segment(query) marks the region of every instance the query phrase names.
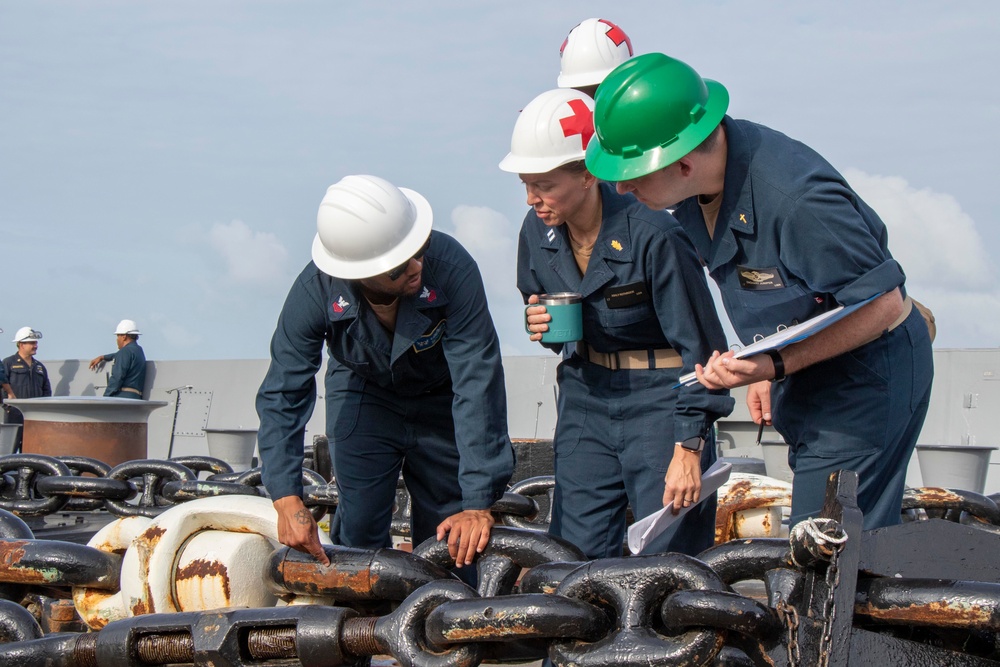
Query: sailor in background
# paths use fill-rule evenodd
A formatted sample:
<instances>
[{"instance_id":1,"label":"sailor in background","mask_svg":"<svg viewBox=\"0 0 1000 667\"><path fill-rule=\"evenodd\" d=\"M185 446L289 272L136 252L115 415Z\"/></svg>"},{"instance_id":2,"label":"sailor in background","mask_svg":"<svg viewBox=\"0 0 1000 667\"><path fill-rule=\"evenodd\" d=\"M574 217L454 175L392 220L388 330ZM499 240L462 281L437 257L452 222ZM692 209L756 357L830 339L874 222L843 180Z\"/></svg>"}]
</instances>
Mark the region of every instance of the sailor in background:
<instances>
[{"instance_id":1,"label":"sailor in background","mask_svg":"<svg viewBox=\"0 0 1000 667\"><path fill-rule=\"evenodd\" d=\"M628 36L620 27L608 20L599 18L588 18L573 28L569 33L560 48L560 73L557 79L558 88L575 89L593 98L598 87L608 73L634 55L632 44Z\"/></svg>"},{"instance_id":2,"label":"sailor in background","mask_svg":"<svg viewBox=\"0 0 1000 667\"><path fill-rule=\"evenodd\" d=\"M530 207L518 236L517 285L529 307L526 312L531 339L540 341L552 318L538 302L539 293L575 292L582 294L583 340L572 344L541 344L565 355L558 369L558 419L554 437L555 483L551 532L576 544L590 558L622 556L628 505L637 517L646 516L672 501L677 511L700 501L701 475L716 459L713 422L731 412L734 403L725 390L710 390L698 385L676 388L679 376L726 342L697 256L675 220L666 211L650 211L632 197L617 194L611 185L599 183L583 165L584 149L593 132L591 99L578 91L559 89L540 94L523 109L515 125L510 151L499 168L520 175ZM713 493L647 548L645 552L675 551L696 555L714 543L716 499Z\"/></svg>"},{"instance_id":3,"label":"sailor in background","mask_svg":"<svg viewBox=\"0 0 1000 667\"><path fill-rule=\"evenodd\" d=\"M34 358L38 350L38 342L42 337L42 333L29 327L21 327L16 333L13 340L17 347L17 353L6 358L2 362L5 379L2 383L2 398L26 399L52 396L52 391L46 367ZM3 405L6 413L5 423L24 424L23 414L15 406ZM20 451L23 435L23 427L19 430L13 452Z\"/></svg>"},{"instance_id":4,"label":"sailor in background","mask_svg":"<svg viewBox=\"0 0 1000 667\"><path fill-rule=\"evenodd\" d=\"M790 446L789 461L795 474L791 518L794 523L820 512L829 474L844 468L859 473L858 499L866 529L899 523L906 468L927 411L933 371L928 325L905 292L903 270L888 251L886 226L828 162L808 147L764 126L725 116L730 96L720 83L702 79L690 66L662 54L646 54L626 62L607 77L597 95L595 113L596 134L587 151L586 165L597 177L617 182L618 192L631 193L652 209L676 207L674 212L719 287L730 319L743 343L774 333L777 327L805 321L839 305L853 305L880 294L873 301L815 335L778 351L736 359L721 346L697 368L699 382L710 389L748 385L748 404L754 421L772 423Z\"/></svg>"},{"instance_id":5,"label":"sailor in background","mask_svg":"<svg viewBox=\"0 0 1000 667\"><path fill-rule=\"evenodd\" d=\"M256 398L260 425L258 442L263 464L263 480L278 513L278 540L327 562L314 521L303 503L301 474L304 432L316 399L316 380L324 343L329 353L325 388L327 433L332 450L339 501L331 538L341 545L368 549L389 547L392 513L400 470L412 501L412 542L448 535L449 552L459 567L471 563L476 553L484 549L494 522L489 507L503 495L513 471L513 449L507 434L506 398L499 346L478 267L466 250L448 235L432 231L432 208L421 195L374 176L352 175L331 186L320 205L311 262L292 285L271 342L271 364Z\"/></svg>"},{"instance_id":6,"label":"sailor in background","mask_svg":"<svg viewBox=\"0 0 1000 667\"><path fill-rule=\"evenodd\" d=\"M142 400L145 383L146 371L146 360L143 349L137 343L140 333L134 320L124 319L117 326L115 332L118 352L97 356L89 363L89 368L96 372L101 370L106 362L114 362L104 396L137 399Z\"/></svg>"},{"instance_id":7,"label":"sailor in background","mask_svg":"<svg viewBox=\"0 0 1000 667\"><path fill-rule=\"evenodd\" d=\"M5 366L0 362L0 391L5 387L2 386L7 384L6 373ZM0 334L3 334L3 329L0 329Z\"/></svg>"}]
</instances>

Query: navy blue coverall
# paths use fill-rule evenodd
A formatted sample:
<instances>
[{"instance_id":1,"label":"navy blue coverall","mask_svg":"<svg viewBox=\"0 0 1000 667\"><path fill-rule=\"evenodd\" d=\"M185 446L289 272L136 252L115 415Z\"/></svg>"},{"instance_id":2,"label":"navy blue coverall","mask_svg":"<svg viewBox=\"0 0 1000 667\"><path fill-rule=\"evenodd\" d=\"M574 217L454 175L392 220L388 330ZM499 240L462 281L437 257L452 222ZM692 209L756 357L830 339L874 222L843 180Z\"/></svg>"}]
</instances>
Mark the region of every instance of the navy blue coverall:
<instances>
[{"instance_id":1,"label":"navy blue coverall","mask_svg":"<svg viewBox=\"0 0 1000 667\"><path fill-rule=\"evenodd\" d=\"M677 442L696 436L707 437L701 463L703 472L716 460L712 423L731 412L734 404L727 391L710 391L699 385L676 389L677 379L726 343L699 260L676 221L665 211L650 211L629 195L621 196L606 184L601 184L602 224L584 276L580 275L564 226L549 228L531 210L524 219L519 238L517 285L525 299L534 294L572 291L582 293L583 331L585 343L598 352L673 348L682 358L683 368L626 369L612 370L581 357L570 344L558 369L558 417L554 440L556 481L551 532L573 542L590 558L622 556L628 504L638 519L662 508L664 478ZM643 553L675 551L696 555L714 543L716 499L713 493L646 548ZM613 293L639 294L623 300ZM559 352L562 345L546 345Z\"/></svg>"},{"instance_id":2,"label":"navy blue coverall","mask_svg":"<svg viewBox=\"0 0 1000 667\"><path fill-rule=\"evenodd\" d=\"M719 286L727 312L743 344L773 333L777 327L801 322L840 305L851 305L904 285L904 272L888 251L886 226L837 171L812 149L775 131L751 122L724 118L728 150L724 189L713 240L709 235L696 197L684 201L674 212ZM867 529L899 523L906 468L927 411L933 371L928 328L915 307L903 323L873 341L841 355L806 368L771 386L773 425L790 445L789 462L794 472L792 523L817 514L822 507L828 475L842 468L859 473L859 502Z\"/></svg>"},{"instance_id":3,"label":"navy blue coverall","mask_svg":"<svg viewBox=\"0 0 1000 667\"><path fill-rule=\"evenodd\" d=\"M52 396L52 391L46 367L40 362L33 358L29 362L25 362L18 353L4 359L2 363L7 382L18 399L46 397ZM19 409L9 405L5 405L5 423L24 424L23 415ZM18 451L23 438L23 428L18 433L13 451ZM6 390L3 397L7 397Z\"/></svg>"},{"instance_id":4,"label":"navy blue coverall","mask_svg":"<svg viewBox=\"0 0 1000 667\"><path fill-rule=\"evenodd\" d=\"M113 361L114 363L104 395L111 397L142 399L145 382L146 370L146 361L144 352L136 341L131 340L115 353L104 355L103 359L107 362Z\"/></svg>"},{"instance_id":5,"label":"navy blue coverall","mask_svg":"<svg viewBox=\"0 0 1000 667\"><path fill-rule=\"evenodd\" d=\"M323 342L330 355L326 380L326 428L333 454L339 501L334 542L365 549L389 546L393 502L401 468L412 502L412 532L414 545L435 534L439 522L465 509L487 509L503 495L513 471L513 450L507 433L505 388L499 346L478 267L464 248L448 235L434 231L423 261L423 287L420 295L400 299L394 334L382 327L356 282L330 277L310 262L291 288L271 342L271 363L256 400L260 424L258 437L265 486L273 499L302 494L301 470L304 430L316 400L315 376L320 367Z\"/></svg>"}]
</instances>

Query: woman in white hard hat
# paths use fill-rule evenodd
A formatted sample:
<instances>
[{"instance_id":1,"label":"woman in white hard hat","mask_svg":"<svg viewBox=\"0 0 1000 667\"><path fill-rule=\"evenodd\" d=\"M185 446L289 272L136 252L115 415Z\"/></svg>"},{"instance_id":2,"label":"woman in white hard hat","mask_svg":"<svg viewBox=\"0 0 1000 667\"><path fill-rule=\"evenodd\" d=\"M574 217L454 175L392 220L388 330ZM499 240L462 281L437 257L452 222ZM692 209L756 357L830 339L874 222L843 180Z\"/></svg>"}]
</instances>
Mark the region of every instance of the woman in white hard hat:
<instances>
[{"instance_id":1,"label":"woman in white hard hat","mask_svg":"<svg viewBox=\"0 0 1000 667\"><path fill-rule=\"evenodd\" d=\"M260 425L258 444L264 467L264 482L278 513L278 539L326 563L314 520L303 505L301 468L304 429L316 401L315 379L325 346L330 354L325 385L327 427L340 499L331 536L340 545L369 549L389 546L392 515L400 470L410 491L413 542L448 535L450 553L458 566L468 565L485 546L494 522L488 508L503 495L513 470L513 450L507 435L505 393L499 343L488 309L480 271L467 251L450 236L432 230L432 209L422 195L371 175L349 175L329 188L320 206L311 261L291 287L271 342L271 364L256 398Z\"/></svg>"},{"instance_id":2,"label":"woman in white hard hat","mask_svg":"<svg viewBox=\"0 0 1000 667\"><path fill-rule=\"evenodd\" d=\"M612 186L598 182L583 166L584 150L593 132L593 100L578 91L559 89L541 94L524 108L515 124L510 151L499 167L520 175L531 207L520 231L516 284L529 305L526 314L531 340L540 341L552 316L537 304L539 293L577 292L582 296L583 340L572 344L541 344L565 356L559 367L558 419L554 440L556 481L551 532L576 544L591 558L621 556L628 504L636 517L646 516L672 501L674 509L691 508L682 519L648 546L644 552L678 551L695 555L714 543L716 497L699 498L701 473L716 459L712 431L715 420L730 413L734 404L727 392L695 387L674 388L680 375L726 342L698 258L674 219L664 211L651 211L630 196L618 195Z\"/></svg>"},{"instance_id":3,"label":"woman in white hard hat","mask_svg":"<svg viewBox=\"0 0 1000 667\"><path fill-rule=\"evenodd\" d=\"M592 97L607 74L634 55L631 40L622 29L610 21L598 18L588 18L572 29L560 48L560 73L557 80L558 87L575 89Z\"/></svg>"},{"instance_id":4,"label":"woman in white hard hat","mask_svg":"<svg viewBox=\"0 0 1000 667\"><path fill-rule=\"evenodd\" d=\"M140 333L134 320L122 319L117 326L115 332L118 351L96 357L89 364L90 370L100 371L106 362L115 362L103 396L142 400L146 375L146 360L143 349L137 343Z\"/></svg>"}]
</instances>

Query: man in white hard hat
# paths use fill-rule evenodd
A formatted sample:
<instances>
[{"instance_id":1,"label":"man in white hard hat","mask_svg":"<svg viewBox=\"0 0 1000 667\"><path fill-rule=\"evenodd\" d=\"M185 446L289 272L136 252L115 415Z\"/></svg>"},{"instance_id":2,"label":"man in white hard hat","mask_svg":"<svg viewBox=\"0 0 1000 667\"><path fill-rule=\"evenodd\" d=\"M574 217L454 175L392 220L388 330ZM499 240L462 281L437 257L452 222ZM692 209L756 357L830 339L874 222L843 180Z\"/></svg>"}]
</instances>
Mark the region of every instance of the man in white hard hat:
<instances>
[{"instance_id":1,"label":"man in white hard hat","mask_svg":"<svg viewBox=\"0 0 1000 667\"><path fill-rule=\"evenodd\" d=\"M114 362L104 396L137 399L142 400L146 374L146 359L143 350L137 341L140 333L135 322L129 319L122 319L115 330L118 352L97 356L89 364L90 369L96 372L101 370L106 362Z\"/></svg>"},{"instance_id":2,"label":"man in white hard hat","mask_svg":"<svg viewBox=\"0 0 1000 667\"><path fill-rule=\"evenodd\" d=\"M573 28L560 47L560 73L557 80L558 88L573 88L591 97L595 95L598 87L607 74L634 55L631 40L622 29L610 21L598 18L588 18Z\"/></svg>"},{"instance_id":3,"label":"man in white hard hat","mask_svg":"<svg viewBox=\"0 0 1000 667\"><path fill-rule=\"evenodd\" d=\"M29 327L20 327L13 338L18 352L4 359L2 363L5 380L2 385L3 398L27 399L52 396L52 391L46 367L34 358L38 349L38 342L42 337L42 333ZM16 407L4 405L6 423L24 424L23 415ZM14 450L19 451L23 432L19 432Z\"/></svg>"},{"instance_id":4,"label":"man in white hard hat","mask_svg":"<svg viewBox=\"0 0 1000 667\"><path fill-rule=\"evenodd\" d=\"M302 458L305 426L313 411L324 342L330 354L325 382L327 432L333 455L339 501L332 537L340 545L370 549L390 546L392 510L400 471L410 494L413 543L448 536L449 551L457 566L468 565L485 546L494 522L489 509L503 495L513 470L513 450L507 434L505 389L500 350L479 270L469 253L451 237L432 230L432 209L422 195L374 176L353 175L331 185L320 205L311 262L299 275L288 295L271 342L271 363L256 400L260 424L258 443L263 465L263 480L278 513L278 540L328 563L313 519L302 500Z\"/></svg>"}]
</instances>

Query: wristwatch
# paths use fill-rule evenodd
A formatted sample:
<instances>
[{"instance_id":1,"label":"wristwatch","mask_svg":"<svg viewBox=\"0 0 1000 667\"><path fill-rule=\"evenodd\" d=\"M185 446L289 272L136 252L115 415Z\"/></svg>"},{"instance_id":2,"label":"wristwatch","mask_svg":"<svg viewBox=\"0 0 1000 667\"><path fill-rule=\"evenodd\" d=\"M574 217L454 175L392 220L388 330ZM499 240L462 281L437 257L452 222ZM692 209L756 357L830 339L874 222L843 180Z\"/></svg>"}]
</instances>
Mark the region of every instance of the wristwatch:
<instances>
[{"instance_id":1,"label":"wristwatch","mask_svg":"<svg viewBox=\"0 0 1000 667\"><path fill-rule=\"evenodd\" d=\"M700 452L703 450L705 442L705 438L698 436L694 436L688 439L675 443L678 445L689 451L696 452Z\"/></svg>"},{"instance_id":2,"label":"wristwatch","mask_svg":"<svg viewBox=\"0 0 1000 667\"><path fill-rule=\"evenodd\" d=\"M776 383L783 381L786 377L783 359L780 353L775 349L764 351L771 359L773 364L775 373L773 378L770 381Z\"/></svg>"}]
</instances>

